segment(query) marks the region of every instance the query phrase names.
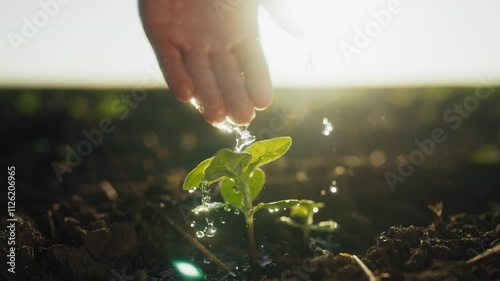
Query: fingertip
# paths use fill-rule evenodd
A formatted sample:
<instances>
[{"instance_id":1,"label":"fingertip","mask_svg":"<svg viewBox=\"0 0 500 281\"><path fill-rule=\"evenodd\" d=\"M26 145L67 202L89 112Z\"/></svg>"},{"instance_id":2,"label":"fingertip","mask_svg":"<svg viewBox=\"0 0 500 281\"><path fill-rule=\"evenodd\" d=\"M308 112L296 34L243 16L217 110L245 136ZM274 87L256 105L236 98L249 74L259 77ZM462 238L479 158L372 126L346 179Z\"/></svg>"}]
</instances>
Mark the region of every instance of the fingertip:
<instances>
[{"instance_id":1,"label":"fingertip","mask_svg":"<svg viewBox=\"0 0 500 281\"><path fill-rule=\"evenodd\" d=\"M241 110L233 113L228 116L231 120L234 123L238 125L248 125L252 122L256 115L255 110L254 112L253 108L249 107L249 108L245 110Z\"/></svg>"},{"instance_id":2,"label":"fingertip","mask_svg":"<svg viewBox=\"0 0 500 281\"><path fill-rule=\"evenodd\" d=\"M249 79L246 84L246 88L253 105L256 110L263 110L270 106L273 100L273 90L272 85L269 79L265 79L259 78L261 79Z\"/></svg>"},{"instance_id":3,"label":"fingertip","mask_svg":"<svg viewBox=\"0 0 500 281\"><path fill-rule=\"evenodd\" d=\"M206 121L211 124L217 124L222 122L225 121L227 114L225 108L226 107L220 106L216 107L212 107L208 108L201 107L200 110Z\"/></svg>"},{"instance_id":4,"label":"fingertip","mask_svg":"<svg viewBox=\"0 0 500 281\"><path fill-rule=\"evenodd\" d=\"M193 92L190 86L184 85L185 86L180 86L172 92L174 92L174 94L178 100L185 103L190 102L193 97Z\"/></svg>"},{"instance_id":5,"label":"fingertip","mask_svg":"<svg viewBox=\"0 0 500 281\"><path fill-rule=\"evenodd\" d=\"M264 110L271 105L271 104L273 100L273 94L272 87L267 88L257 87L257 89L252 89L254 88L250 87L251 96L255 110Z\"/></svg>"}]
</instances>

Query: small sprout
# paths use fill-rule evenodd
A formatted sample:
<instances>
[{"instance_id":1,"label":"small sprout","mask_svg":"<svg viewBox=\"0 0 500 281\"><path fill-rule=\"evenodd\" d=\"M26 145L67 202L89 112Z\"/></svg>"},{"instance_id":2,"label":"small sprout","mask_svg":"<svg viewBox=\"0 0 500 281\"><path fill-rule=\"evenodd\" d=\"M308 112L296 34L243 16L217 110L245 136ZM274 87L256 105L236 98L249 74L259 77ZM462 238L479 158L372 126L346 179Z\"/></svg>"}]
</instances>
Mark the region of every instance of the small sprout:
<instances>
[{"instance_id":1,"label":"small sprout","mask_svg":"<svg viewBox=\"0 0 500 281\"><path fill-rule=\"evenodd\" d=\"M245 216L248 229L249 240L251 245L252 256L255 261L254 214L261 209L267 209L274 212L299 205L300 201L291 199L268 203L260 203L254 206L252 202L254 201L263 189L265 181L265 173L259 167L277 159L287 152L291 145L292 141L290 137L281 137L272 139L256 142L247 147L243 152L235 152L229 149L223 149L216 153L214 157L204 160L194 169L187 176L183 185L183 190L190 190L199 186L201 181L207 181L208 185L219 181L221 194L224 199L225 203L212 203L208 206L198 207L193 210L195 212L209 211L213 209L223 208L227 210L234 208L236 214L241 211Z\"/></svg>"},{"instance_id":2,"label":"small sprout","mask_svg":"<svg viewBox=\"0 0 500 281\"><path fill-rule=\"evenodd\" d=\"M284 216L280 218L280 221L290 226L300 228L303 232L305 238L309 237L311 231L322 232L330 232L337 228L337 223L332 220L327 221L323 221L317 224L313 224L313 217L320 209L324 207L324 204L320 202L315 202L311 200L300 200L298 205L296 205L291 208L290 217L286 217Z\"/></svg>"},{"instance_id":3,"label":"small sprout","mask_svg":"<svg viewBox=\"0 0 500 281\"><path fill-rule=\"evenodd\" d=\"M441 222L443 221L442 217L443 209L443 202L441 201L434 204L435 205L428 204L427 207L437 216L439 221Z\"/></svg>"},{"instance_id":4,"label":"small sprout","mask_svg":"<svg viewBox=\"0 0 500 281\"><path fill-rule=\"evenodd\" d=\"M368 278L369 281L380 281L381 279L381 277L375 275L364 263L364 262L355 255L351 255L346 253L340 253L341 256L352 258L360 267ZM386 275L384 274L384 276L388 276Z\"/></svg>"}]
</instances>

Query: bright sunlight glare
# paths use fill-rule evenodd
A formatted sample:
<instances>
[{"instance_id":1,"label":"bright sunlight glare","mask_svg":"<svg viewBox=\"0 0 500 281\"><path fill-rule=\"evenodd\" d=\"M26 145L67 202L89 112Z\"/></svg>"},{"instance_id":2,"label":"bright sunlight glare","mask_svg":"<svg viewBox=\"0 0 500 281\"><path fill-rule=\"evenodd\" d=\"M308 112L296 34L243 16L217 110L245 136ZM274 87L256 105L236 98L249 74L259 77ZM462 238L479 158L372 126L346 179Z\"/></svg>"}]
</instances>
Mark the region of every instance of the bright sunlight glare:
<instances>
[{"instance_id":1,"label":"bright sunlight glare","mask_svg":"<svg viewBox=\"0 0 500 281\"><path fill-rule=\"evenodd\" d=\"M471 1L463 0L422 1L399 0L368 0L346 1L316 0L260 0L264 3L259 12L260 37L275 87L389 86L396 85L475 85L480 77L486 77L494 83L500 83L500 37L497 30L500 20L496 13L500 8L500 1L494 0ZM38 0L0 1L0 39L0 86L67 87L127 87L140 86L145 78L153 81L149 87L166 87L154 53L141 27L136 0L73 0L60 7L43 26L26 27L27 21L33 22L34 16L44 12ZM13 34L22 35L24 30L32 31L17 48L9 41Z\"/></svg>"},{"instance_id":2,"label":"bright sunlight glare","mask_svg":"<svg viewBox=\"0 0 500 281\"><path fill-rule=\"evenodd\" d=\"M193 265L189 263L180 261L175 261L177 262L173 262L173 264L182 275L189 278L200 278L200 280L203 276L202 272L196 267Z\"/></svg>"}]
</instances>

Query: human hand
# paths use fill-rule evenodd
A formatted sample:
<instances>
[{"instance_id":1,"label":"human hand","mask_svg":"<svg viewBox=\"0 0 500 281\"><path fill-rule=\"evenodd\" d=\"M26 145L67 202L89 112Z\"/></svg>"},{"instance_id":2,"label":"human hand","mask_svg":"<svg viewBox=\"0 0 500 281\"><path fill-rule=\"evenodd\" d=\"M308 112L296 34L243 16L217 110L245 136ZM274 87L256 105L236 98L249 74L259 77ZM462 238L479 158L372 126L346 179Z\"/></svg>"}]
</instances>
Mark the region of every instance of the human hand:
<instances>
[{"instance_id":1,"label":"human hand","mask_svg":"<svg viewBox=\"0 0 500 281\"><path fill-rule=\"evenodd\" d=\"M258 38L257 9L257 1L242 1L231 11L227 11L220 16L214 7L214 1L200 0L139 0L142 22L147 35L154 49L164 76L170 88L178 99L185 103L194 97L200 106L200 111L209 123L221 123L228 117L236 124L249 124L255 116L255 109L264 109L272 102L272 85L267 64Z\"/></svg>"}]
</instances>

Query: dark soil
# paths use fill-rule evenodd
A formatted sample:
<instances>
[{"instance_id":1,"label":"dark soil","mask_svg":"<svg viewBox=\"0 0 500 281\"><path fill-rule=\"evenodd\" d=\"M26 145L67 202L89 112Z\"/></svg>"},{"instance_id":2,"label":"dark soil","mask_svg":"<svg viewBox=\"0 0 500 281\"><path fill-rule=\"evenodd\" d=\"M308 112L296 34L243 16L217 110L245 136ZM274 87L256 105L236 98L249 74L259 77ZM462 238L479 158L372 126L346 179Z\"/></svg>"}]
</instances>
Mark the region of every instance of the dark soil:
<instances>
[{"instance_id":1,"label":"dark soil","mask_svg":"<svg viewBox=\"0 0 500 281\"><path fill-rule=\"evenodd\" d=\"M289 243L269 242L259 252L261 265L252 265L246 253L246 240L234 248L216 240L210 249L232 268L232 274L225 273L212 263L205 264L203 255L194 251L167 222L166 217L182 204L173 202L168 194L156 194L160 200L150 201L152 187L142 195L99 204L77 195L68 200L55 204L46 212L31 215L23 214L19 216L17 271L17 280L113 280L189 280L176 271L168 257L191 256L191 260L207 273L207 280L367 280L361 268L349 257L338 254L336 242L329 238L292 239ZM359 256L375 275L387 280L500 280L500 257L499 252L469 265L466 261L495 246L500 245L500 213L491 211L480 215L460 214L446 218L444 222L436 222L427 227L407 226L393 226L376 238L376 244ZM3 245L0 249L2 258L8 254ZM2 279L10 280L12 276L4 271Z\"/></svg>"},{"instance_id":2,"label":"dark soil","mask_svg":"<svg viewBox=\"0 0 500 281\"><path fill-rule=\"evenodd\" d=\"M220 133L206 124L195 111L163 93L153 92L124 119L107 108L122 92L96 94L83 91L0 91L2 167L16 165L16 275L2 269L0 280L199 280L182 274L176 264L186 262L200 269L207 280L368 280L367 276L350 255L356 255L381 280L500 280L500 252L472 262L472 258L500 244L499 176L500 168L500 95L493 95L454 132L440 115L475 90L467 89L338 90L344 94L326 92L311 94L302 90L278 95L272 108L258 114L250 129L259 139L288 134L295 141L285 158L264 167L267 175L266 187L257 200L265 202L288 198L309 199L326 203L315 217L315 221L334 219L340 227L331 234L315 234L305 240L301 232L278 222L279 214L257 213L255 223L258 263L251 262L243 216L220 210L212 214L218 230L214 238L196 239L231 269L230 273L223 271L183 237L177 227L191 236L206 225L205 218L189 212L200 202L200 194L182 191L180 187L185 174L200 161L212 155L219 149L232 146L232 137ZM433 128L444 128L448 136L446 143L436 147L436 152L392 191L388 186L383 172L397 172L399 155L407 155L416 148L415 141L430 137ZM103 118L110 118L116 127L80 164L58 180L52 168L54 161L65 164L67 146L74 148L83 139L82 130L93 130ZM7 264L7 217L3 212L0 216L0 263ZM440 221L426 206L440 201L444 202L444 216ZM328 117L336 129L329 138L321 135L323 117ZM383 153L386 162L377 164L374 152ZM328 191L333 180L338 190L334 195ZM214 186L213 200L222 200ZM408 92L404 99L399 95L403 90ZM3 195L1 205L7 206Z\"/></svg>"}]
</instances>

